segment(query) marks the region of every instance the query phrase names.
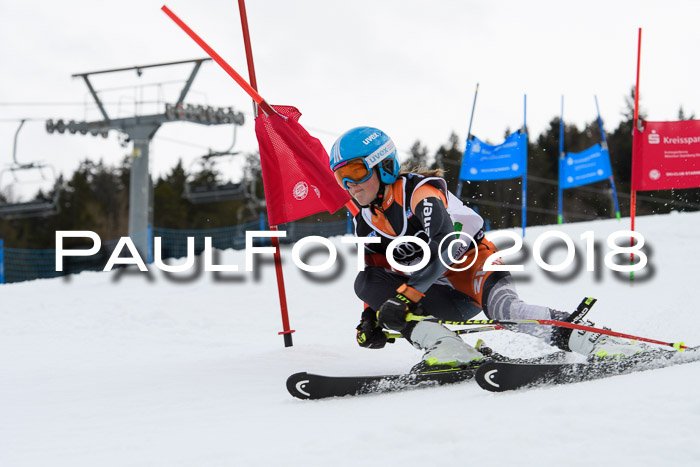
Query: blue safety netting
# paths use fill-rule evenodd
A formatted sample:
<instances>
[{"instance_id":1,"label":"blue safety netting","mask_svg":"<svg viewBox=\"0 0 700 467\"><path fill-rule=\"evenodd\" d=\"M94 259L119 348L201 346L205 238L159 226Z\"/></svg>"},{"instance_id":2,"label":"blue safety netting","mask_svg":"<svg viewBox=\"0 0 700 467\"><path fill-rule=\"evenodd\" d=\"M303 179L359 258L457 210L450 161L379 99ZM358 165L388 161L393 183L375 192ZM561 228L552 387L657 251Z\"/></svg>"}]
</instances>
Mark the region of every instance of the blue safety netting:
<instances>
[{"instance_id":1,"label":"blue safety netting","mask_svg":"<svg viewBox=\"0 0 700 467\"><path fill-rule=\"evenodd\" d=\"M119 240L103 241L99 252L90 256L67 256L63 258L63 271L56 271L56 251L52 249L20 249L3 247L0 240L0 283L11 283L43 278L50 278L87 271L103 271ZM199 255L204 250L205 238L210 237L212 241L212 247L220 250L245 248L246 231L268 230L266 223L256 222L215 229L188 230L153 228L153 237L161 237L161 259L178 258L187 256L187 237L194 237L195 254ZM293 243L304 237L312 235L326 237L341 235L350 232L351 224L346 221L312 223L306 222L294 222L278 226L278 230L286 232L286 237L280 239L280 243ZM259 239L253 245L269 244L269 239ZM122 256L129 254L126 248L121 252Z\"/></svg>"}]
</instances>

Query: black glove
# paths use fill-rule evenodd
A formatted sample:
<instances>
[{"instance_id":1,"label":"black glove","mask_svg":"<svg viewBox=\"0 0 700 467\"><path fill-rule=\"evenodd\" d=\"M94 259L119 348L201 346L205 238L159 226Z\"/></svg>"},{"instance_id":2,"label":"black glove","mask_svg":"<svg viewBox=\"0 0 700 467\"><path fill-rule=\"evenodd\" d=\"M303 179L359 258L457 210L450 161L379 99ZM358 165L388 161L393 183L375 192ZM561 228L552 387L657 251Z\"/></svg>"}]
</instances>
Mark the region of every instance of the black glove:
<instances>
[{"instance_id":1,"label":"black glove","mask_svg":"<svg viewBox=\"0 0 700 467\"><path fill-rule=\"evenodd\" d=\"M359 345L362 347L373 349L380 349L384 347L387 342L392 343L396 342L394 338L388 338L376 320L376 313L371 308L367 307L363 312L360 324L357 327L356 339Z\"/></svg>"},{"instance_id":2,"label":"black glove","mask_svg":"<svg viewBox=\"0 0 700 467\"><path fill-rule=\"evenodd\" d=\"M380 308L377 318L380 325L389 329L399 331L403 331L409 323L405 320L408 312L414 313L418 307L417 303L424 295L411 287L404 284L397 289L396 296L385 301Z\"/></svg>"}]
</instances>

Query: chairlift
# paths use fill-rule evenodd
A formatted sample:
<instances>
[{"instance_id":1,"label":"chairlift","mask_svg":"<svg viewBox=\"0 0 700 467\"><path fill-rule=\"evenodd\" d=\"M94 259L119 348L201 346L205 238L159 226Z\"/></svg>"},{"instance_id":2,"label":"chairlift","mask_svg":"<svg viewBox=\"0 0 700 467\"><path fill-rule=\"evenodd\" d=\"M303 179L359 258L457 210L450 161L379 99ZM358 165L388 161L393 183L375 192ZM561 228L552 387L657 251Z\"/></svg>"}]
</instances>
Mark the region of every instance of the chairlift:
<instances>
[{"instance_id":1,"label":"chairlift","mask_svg":"<svg viewBox=\"0 0 700 467\"><path fill-rule=\"evenodd\" d=\"M200 204L233 200L247 199L252 196L250 189L250 183L244 178L238 183L229 182L222 184L196 185L190 181L186 181L183 194L183 197L194 204ZM198 159L195 162L207 161L214 157L231 156L240 154L236 152L234 153L211 153Z\"/></svg>"},{"instance_id":2,"label":"chairlift","mask_svg":"<svg viewBox=\"0 0 700 467\"><path fill-rule=\"evenodd\" d=\"M21 172L38 171L42 180L53 180L53 184L54 194L51 200L37 200L25 202L6 203L0 202L0 217L8 220L25 218L44 217L54 215L58 212L60 187L62 183L61 178L56 176L55 169L51 166L40 161L36 161L27 163L20 163L17 159L17 142L19 133L23 126L26 120L22 119L18 128L15 133L13 147L13 163L0 171L0 193L8 186L3 184L3 180L8 172L12 177L16 184L23 183L17 176L17 172ZM47 178L45 171L50 172L50 176Z\"/></svg>"},{"instance_id":3,"label":"chairlift","mask_svg":"<svg viewBox=\"0 0 700 467\"><path fill-rule=\"evenodd\" d=\"M190 181L186 181L182 197L195 204L199 204L228 201L233 200L245 200L254 197L254 192L251 192L252 186L250 182L244 178L238 183L228 182L224 184L206 185L193 185ZM196 159L193 163L205 163L217 158L240 155L240 151L232 151L236 141L236 133L237 125L233 124L234 132L233 141L230 147L223 151L215 151L209 150L209 153Z\"/></svg>"}]
</instances>

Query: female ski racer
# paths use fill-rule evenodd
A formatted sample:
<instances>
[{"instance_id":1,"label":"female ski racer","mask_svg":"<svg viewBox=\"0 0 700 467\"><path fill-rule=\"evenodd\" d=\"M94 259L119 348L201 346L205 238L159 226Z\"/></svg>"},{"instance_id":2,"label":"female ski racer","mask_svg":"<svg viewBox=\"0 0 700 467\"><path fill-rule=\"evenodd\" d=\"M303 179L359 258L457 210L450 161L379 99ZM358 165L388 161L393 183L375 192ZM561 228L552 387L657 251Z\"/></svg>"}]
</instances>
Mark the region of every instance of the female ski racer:
<instances>
[{"instance_id":1,"label":"female ski racer","mask_svg":"<svg viewBox=\"0 0 700 467\"><path fill-rule=\"evenodd\" d=\"M498 250L484 235L482 218L448 191L441 170L400 172L394 143L383 131L371 127L358 127L345 132L333 145L330 154L330 167L339 183L362 208L354 220L356 237L368 237L377 242L365 245L365 270L359 273L355 281L355 293L366 305L357 329L357 341L360 346L370 348L383 348L388 340L383 328L398 331L417 348L424 350L422 361L416 369L475 365L484 355L464 342L458 335L439 323L424 321L406 321L407 314L426 315L449 321L465 321L483 311L489 319L547 319L577 321L575 316L542 306L524 303L518 296L510 273L503 271L484 271L484 261ZM630 356L645 349L627 341L591 332L574 332L570 329L535 325L519 325L517 330L536 336L553 346L587 355L608 356ZM390 242L396 237L415 236L425 241L429 247L430 259L424 267L410 274L403 273L391 267L385 255ZM413 242L402 242L394 249L393 258L401 266L413 266L423 260L423 249ZM453 241L456 222L462 225L466 246ZM472 266L462 271L454 271L447 268L446 264L461 268L473 262Z\"/></svg>"}]
</instances>

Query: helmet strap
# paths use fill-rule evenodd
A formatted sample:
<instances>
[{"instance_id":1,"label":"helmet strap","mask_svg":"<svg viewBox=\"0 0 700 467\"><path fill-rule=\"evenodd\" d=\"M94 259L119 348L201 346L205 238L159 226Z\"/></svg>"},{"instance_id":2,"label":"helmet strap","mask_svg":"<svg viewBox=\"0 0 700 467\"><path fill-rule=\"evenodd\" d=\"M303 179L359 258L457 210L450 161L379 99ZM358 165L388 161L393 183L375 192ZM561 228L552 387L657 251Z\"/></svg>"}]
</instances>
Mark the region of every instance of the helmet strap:
<instances>
[{"instance_id":1,"label":"helmet strap","mask_svg":"<svg viewBox=\"0 0 700 467\"><path fill-rule=\"evenodd\" d=\"M382 180L381 175L377 167L374 167L373 170L375 170L378 177L379 183L379 188L376 196L374 200L369 203L369 207L372 213L372 214L376 214L376 209L382 210L381 207L383 202L385 189L386 185Z\"/></svg>"}]
</instances>

